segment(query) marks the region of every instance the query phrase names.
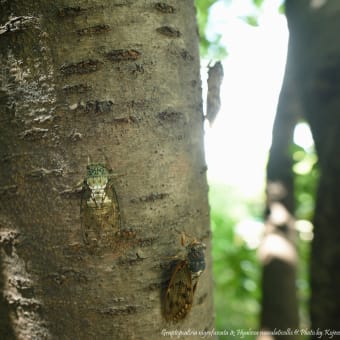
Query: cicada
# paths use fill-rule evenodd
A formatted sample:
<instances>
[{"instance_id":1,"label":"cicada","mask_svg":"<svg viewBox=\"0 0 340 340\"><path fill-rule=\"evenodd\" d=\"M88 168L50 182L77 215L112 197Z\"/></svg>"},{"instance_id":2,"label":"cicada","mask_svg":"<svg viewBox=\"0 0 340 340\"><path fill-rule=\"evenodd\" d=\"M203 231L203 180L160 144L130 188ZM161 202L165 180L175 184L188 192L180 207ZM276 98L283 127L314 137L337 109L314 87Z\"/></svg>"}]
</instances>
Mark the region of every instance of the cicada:
<instances>
[{"instance_id":1,"label":"cicada","mask_svg":"<svg viewBox=\"0 0 340 340\"><path fill-rule=\"evenodd\" d=\"M211 127L220 109L221 104L220 95L220 89L223 79L224 73L222 63L219 61L212 66L208 66L208 76L207 83L208 87L207 96L206 110L206 114L205 118L209 121Z\"/></svg>"},{"instance_id":2,"label":"cicada","mask_svg":"<svg viewBox=\"0 0 340 340\"><path fill-rule=\"evenodd\" d=\"M165 319L169 321L177 322L185 318L191 309L193 302L194 296L197 286L199 277L203 272L205 268L205 245L201 242L194 240L186 247L186 258L177 262L172 274L167 288L164 295L163 312Z\"/></svg>"},{"instance_id":3,"label":"cicada","mask_svg":"<svg viewBox=\"0 0 340 340\"><path fill-rule=\"evenodd\" d=\"M81 202L81 222L84 242L87 245L104 247L111 246L114 241L115 235L119 233L121 228L121 220L118 200L117 195L112 182L112 174L103 163L94 163L89 165L88 163L86 177L83 183L83 186Z\"/></svg>"}]
</instances>

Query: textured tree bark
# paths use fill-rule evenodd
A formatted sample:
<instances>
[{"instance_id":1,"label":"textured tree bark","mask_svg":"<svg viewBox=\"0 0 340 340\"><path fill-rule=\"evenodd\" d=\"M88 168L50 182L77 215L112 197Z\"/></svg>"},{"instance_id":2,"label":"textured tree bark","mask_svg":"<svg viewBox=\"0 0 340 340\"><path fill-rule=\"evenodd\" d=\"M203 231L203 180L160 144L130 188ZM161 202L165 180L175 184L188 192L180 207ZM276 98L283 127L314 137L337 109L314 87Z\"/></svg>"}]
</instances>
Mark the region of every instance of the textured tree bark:
<instances>
[{"instance_id":1,"label":"textured tree bark","mask_svg":"<svg viewBox=\"0 0 340 340\"><path fill-rule=\"evenodd\" d=\"M1 283L5 313L0 325L7 329L7 335L23 339L57 338L72 339L153 339L162 337L162 330L213 329L212 283L211 272L209 214L203 145L203 121L199 67L198 42L193 1L148 2L143 0L97 1L39 1L18 1L3 2L0 17L1 107L0 162L1 166L0 183L1 203L0 207ZM112 180L119 202L122 225L120 231L109 236L114 246L93 250L84 243L80 217L81 193L77 185L84 180L89 156L92 163L102 162L116 174ZM165 321L161 313L161 301L165 286L170 279L169 258L184 252L179 238L182 230L207 244L207 269L200 279L191 311L185 320L175 325Z\"/></svg>"},{"instance_id":2,"label":"textured tree bark","mask_svg":"<svg viewBox=\"0 0 340 340\"><path fill-rule=\"evenodd\" d=\"M272 331L277 330L298 329L299 324L297 295L296 288L296 277L297 255L295 240L294 213L294 185L292 169L292 160L290 152L294 128L299 114L299 101L295 94L295 85L294 74L291 66L292 58L288 55L284 81L280 95L273 130L273 135L267 168L267 184L266 193L267 197L266 210L265 236L259 249L259 253L263 268L262 279L262 294L261 329ZM288 338L293 339L294 335L274 335L273 338Z\"/></svg>"},{"instance_id":3,"label":"textured tree bark","mask_svg":"<svg viewBox=\"0 0 340 340\"><path fill-rule=\"evenodd\" d=\"M339 157L340 115L339 79L340 69L340 50L338 42L338 33L340 29L340 22L339 17L340 5L338 1L296 1L286 0L286 10L292 44L291 48L298 88L306 117L311 127L319 160L320 174L320 179L316 202L314 221L314 236L311 255L311 329L339 331L340 299L340 274L337 268L340 261L340 231L339 227L340 215L340 162Z\"/></svg>"}]
</instances>

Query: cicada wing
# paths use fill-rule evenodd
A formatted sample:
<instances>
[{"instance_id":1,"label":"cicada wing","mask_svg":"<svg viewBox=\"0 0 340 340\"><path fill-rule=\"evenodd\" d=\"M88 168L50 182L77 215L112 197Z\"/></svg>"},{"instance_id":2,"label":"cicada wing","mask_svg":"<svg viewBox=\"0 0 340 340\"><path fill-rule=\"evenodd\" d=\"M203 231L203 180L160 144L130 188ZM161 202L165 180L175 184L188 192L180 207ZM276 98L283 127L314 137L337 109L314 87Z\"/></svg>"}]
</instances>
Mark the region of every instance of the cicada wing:
<instances>
[{"instance_id":1,"label":"cicada wing","mask_svg":"<svg viewBox=\"0 0 340 340\"><path fill-rule=\"evenodd\" d=\"M91 192L85 182L83 185L81 196L80 213L81 227L84 244L89 244L91 228L90 226L91 224L89 221L90 218L89 213L89 208L87 203L90 198L91 194Z\"/></svg>"},{"instance_id":2,"label":"cicada wing","mask_svg":"<svg viewBox=\"0 0 340 340\"><path fill-rule=\"evenodd\" d=\"M116 233L121 231L122 227L121 215L119 202L117 194L113 184L110 183L107 194L109 198L112 202L112 210L113 226L114 230Z\"/></svg>"},{"instance_id":3,"label":"cicada wing","mask_svg":"<svg viewBox=\"0 0 340 340\"><path fill-rule=\"evenodd\" d=\"M114 244L116 235L121 229L121 222L118 198L113 185L108 185L105 189L105 194L99 202L96 202L91 194L91 190L85 181L83 188L81 200L81 208L80 212L81 218L81 224L84 242L88 245L110 247Z\"/></svg>"},{"instance_id":4,"label":"cicada wing","mask_svg":"<svg viewBox=\"0 0 340 340\"><path fill-rule=\"evenodd\" d=\"M193 301L193 289L190 269L189 269L187 261L181 261L177 263L177 264L173 272L168 286L165 293L164 300L164 316L167 320L176 322L186 317L191 308Z\"/></svg>"}]
</instances>

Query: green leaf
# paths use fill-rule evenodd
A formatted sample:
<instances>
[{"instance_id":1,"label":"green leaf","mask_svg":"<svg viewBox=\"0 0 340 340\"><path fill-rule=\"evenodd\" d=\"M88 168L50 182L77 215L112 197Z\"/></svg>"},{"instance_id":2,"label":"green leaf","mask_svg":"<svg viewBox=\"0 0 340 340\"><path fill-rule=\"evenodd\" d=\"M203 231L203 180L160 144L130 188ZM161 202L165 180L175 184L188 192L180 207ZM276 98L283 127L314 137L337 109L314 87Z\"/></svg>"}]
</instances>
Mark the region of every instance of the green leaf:
<instances>
[{"instance_id":1,"label":"green leaf","mask_svg":"<svg viewBox=\"0 0 340 340\"><path fill-rule=\"evenodd\" d=\"M285 14L285 6L284 1L279 7L279 9L278 10L280 14Z\"/></svg>"},{"instance_id":2,"label":"green leaf","mask_svg":"<svg viewBox=\"0 0 340 340\"><path fill-rule=\"evenodd\" d=\"M228 54L225 48L220 44L221 35L217 35L211 40L206 39L206 29L208 24L210 7L214 4L220 0L195 0L196 7L197 11L197 19L199 31L200 41L200 53L201 57L205 57L208 59L224 59ZM227 4L232 0L224 0Z\"/></svg>"},{"instance_id":3,"label":"green leaf","mask_svg":"<svg viewBox=\"0 0 340 340\"><path fill-rule=\"evenodd\" d=\"M253 0L254 5L259 8L261 7L264 1L265 0Z\"/></svg>"},{"instance_id":4,"label":"green leaf","mask_svg":"<svg viewBox=\"0 0 340 340\"><path fill-rule=\"evenodd\" d=\"M245 17L241 17L241 19L251 26L255 27L259 26L258 22L258 18L254 16L247 16Z\"/></svg>"}]
</instances>

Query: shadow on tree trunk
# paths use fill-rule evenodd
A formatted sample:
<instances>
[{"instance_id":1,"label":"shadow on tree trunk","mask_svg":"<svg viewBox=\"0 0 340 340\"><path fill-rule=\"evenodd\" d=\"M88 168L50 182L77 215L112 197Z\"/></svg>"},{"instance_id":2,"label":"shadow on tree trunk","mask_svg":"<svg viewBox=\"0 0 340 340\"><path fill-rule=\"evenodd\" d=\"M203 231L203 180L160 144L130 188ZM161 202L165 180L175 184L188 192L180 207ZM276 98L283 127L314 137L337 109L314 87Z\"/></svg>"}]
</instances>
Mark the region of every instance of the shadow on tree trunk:
<instances>
[{"instance_id":1,"label":"shadow on tree trunk","mask_svg":"<svg viewBox=\"0 0 340 340\"><path fill-rule=\"evenodd\" d=\"M10 307L4 296L5 282L6 279L4 273L2 256L0 256L0 309L1 313L0 318L0 338L10 340L15 339L15 337L12 326L11 322L10 311ZM3 250L4 247L1 243L0 245Z\"/></svg>"}]
</instances>

